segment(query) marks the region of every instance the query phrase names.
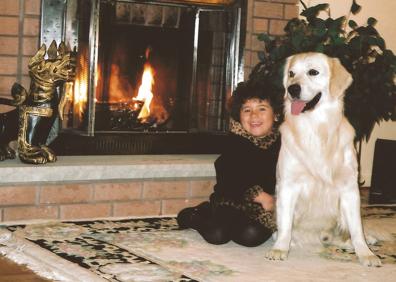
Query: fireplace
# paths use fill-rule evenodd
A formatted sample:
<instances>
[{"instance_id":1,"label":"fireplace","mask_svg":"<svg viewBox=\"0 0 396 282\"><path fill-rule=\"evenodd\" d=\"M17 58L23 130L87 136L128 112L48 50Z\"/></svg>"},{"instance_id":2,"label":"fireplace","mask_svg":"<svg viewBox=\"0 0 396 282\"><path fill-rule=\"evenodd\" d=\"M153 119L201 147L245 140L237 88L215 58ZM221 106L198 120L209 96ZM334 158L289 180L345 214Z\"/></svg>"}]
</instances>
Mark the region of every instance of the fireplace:
<instances>
[{"instance_id":1,"label":"fireplace","mask_svg":"<svg viewBox=\"0 0 396 282\"><path fill-rule=\"evenodd\" d=\"M59 155L98 154L156 154L181 153L218 153L227 130L228 120L226 104L236 84L243 76L242 59L244 36L242 32L246 7L245 0L184 0L168 1L98 0L78 0L56 1L42 0L42 14L41 41L48 44L50 40L65 41L70 48L76 48L77 58L77 74L75 82L66 84L59 92L67 98L62 118L50 145Z\"/></svg>"}]
</instances>

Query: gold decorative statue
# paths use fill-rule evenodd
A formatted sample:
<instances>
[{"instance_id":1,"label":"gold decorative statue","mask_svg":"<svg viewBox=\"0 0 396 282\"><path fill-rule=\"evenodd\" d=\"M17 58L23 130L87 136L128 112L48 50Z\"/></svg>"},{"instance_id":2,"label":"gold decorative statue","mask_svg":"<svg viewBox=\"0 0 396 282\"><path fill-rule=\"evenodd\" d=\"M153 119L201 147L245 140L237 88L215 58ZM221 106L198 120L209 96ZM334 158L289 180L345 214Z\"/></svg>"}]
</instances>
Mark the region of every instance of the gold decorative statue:
<instances>
[{"instance_id":1,"label":"gold decorative statue","mask_svg":"<svg viewBox=\"0 0 396 282\"><path fill-rule=\"evenodd\" d=\"M54 152L45 145L50 131L57 116L63 113L63 96L59 99L57 90L64 82L73 80L75 75L75 59L74 52L68 51L64 43L60 43L58 49L55 41L53 41L47 51L45 43L30 60L28 65L31 82L29 91L26 91L24 87L17 83L12 86L11 93L14 99L7 102L2 99L1 103L12 105L18 107L18 131L17 136L18 142L18 154L19 158L22 162L34 164L42 164L56 161L56 156ZM12 120L5 119L2 130L0 134L13 141L12 136L7 133L7 123L13 123ZM13 158L13 155L6 143L5 155L1 156L2 150L0 148L0 160L7 158ZM14 116L10 113L7 113L10 117Z\"/></svg>"}]
</instances>

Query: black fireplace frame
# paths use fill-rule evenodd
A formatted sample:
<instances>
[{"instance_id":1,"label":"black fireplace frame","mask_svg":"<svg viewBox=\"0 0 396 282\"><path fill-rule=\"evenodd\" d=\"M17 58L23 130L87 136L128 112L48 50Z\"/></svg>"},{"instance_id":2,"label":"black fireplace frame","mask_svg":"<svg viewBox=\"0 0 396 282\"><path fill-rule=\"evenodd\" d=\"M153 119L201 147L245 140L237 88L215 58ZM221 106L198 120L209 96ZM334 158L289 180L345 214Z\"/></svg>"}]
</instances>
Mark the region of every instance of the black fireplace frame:
<instances>
[{"instance_id":1,"label":"black fireplace frame","mask_svg":"<svg viewBox=\"0 0 396 282\"><path fill-rule=\"evenodd\" d=\"M95 132L95 104L94 100L96 88L94 84L96 77L95 67L98 62L98 49L99 17L100 5L103 0L91 0L90 36L89 57L88 109L89 118L86 130L62 129L59 121L53 128L47 143L59 155L101 155L124 154L205 154L220 153L228 125L224 123L223 130L215 132L157 132L152 130L141 132ZM226 59L227 69L225 83L227 99L229 98L238 81L243 80L243 55L246 25L246 0L237 0L233 1L221 0L213 4L213 1L178 0L173 1L163 0L152 1L126 0L104 0L110 2L118 2L160 4L195 7L197 14L196 26L199 22L199 13L202 11L224 9L232 9L236 18L233 28L233 34L229 46L230 50ZM76 21L66 19L74 18L68 14L72 12L78 0L42 0L41 34L40 39L41 44L45 43L47 47L52 40L59 42L63 41L70 47L78 46L78 27ZM195 90L194 76L196 69L196 52L193 58L193 73L191 91ZM196 50L198 42L194 39L194 50ZM232 3L226 7L224 3ZM62 89L58 89L61 95Z\"/></svg>"}]
</instances>

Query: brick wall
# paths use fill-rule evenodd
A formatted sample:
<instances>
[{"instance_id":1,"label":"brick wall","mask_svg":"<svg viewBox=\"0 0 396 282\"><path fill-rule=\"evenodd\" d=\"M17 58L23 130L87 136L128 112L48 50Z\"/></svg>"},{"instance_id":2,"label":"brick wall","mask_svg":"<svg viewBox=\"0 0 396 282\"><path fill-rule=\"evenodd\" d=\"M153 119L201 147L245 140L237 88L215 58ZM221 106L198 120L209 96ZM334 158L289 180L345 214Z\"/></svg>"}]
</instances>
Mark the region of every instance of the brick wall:
<instances>
[{"instance_id":1,"label":"brick wall","mask_svg":"<svg viewBox=\"0 0 396 282\"><path fill-rule=\"evenodd\" d=\"M38 48L39 40L40 14L40 0L1 0L0 3L0 96L5 97L10 97L10 90L14 82L20 83L26 88L28 88L30 81L27 68L28 60L34 55Z\"/></svg>"},{"instance_id":2,"label":"brick wall","mask_svg":"<svg viewBox=\"0 0 396 282\"><path fill-rule=\"evenodd\" d=\"M283 29L288 20L292 18L297 17L299 13L298 0L248 0L247 17L247 24L245 52L244 56L245 64L244 74L246 79L254 67L259 61L257 52L264 50L264 44L256 38L258 34L265 33L276 36L284 33Z\"/></svg>"},{"instance_id":3,"label":"brick wall","mask_svg":"<svg viewBox=\"0 0 396 282\"><path fill-rule=\"evenodd\" d=\"M213 189L214 179L175 179L171 180L145 180L79 183L47 184L0 186L0 222L36 219L60 219L64 220L88 218L109 217L143 216L174 215L184 207L193 206L207 199Z\"/></svg>"}]
</instances>

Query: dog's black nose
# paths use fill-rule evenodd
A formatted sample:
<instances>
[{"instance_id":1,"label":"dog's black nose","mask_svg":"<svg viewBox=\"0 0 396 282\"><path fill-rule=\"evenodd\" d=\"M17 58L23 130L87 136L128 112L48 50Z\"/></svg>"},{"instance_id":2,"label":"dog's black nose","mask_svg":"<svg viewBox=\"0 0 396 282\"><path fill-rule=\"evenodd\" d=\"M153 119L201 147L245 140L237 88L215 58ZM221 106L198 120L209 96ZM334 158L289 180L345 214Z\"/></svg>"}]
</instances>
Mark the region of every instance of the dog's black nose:
<instances>
[{"instance_id":1,"label":"dog's black nose","mask_svg":"<svg viewBox=\"0 0 396 282\"><path fill-rule=\"evenodd\" d=\"M295 99L300 97L301 89L300 85L298 84L293 84L291 85L287 88L287 89L293 99L294 97Z\"/></svg>"}]
</instances>

